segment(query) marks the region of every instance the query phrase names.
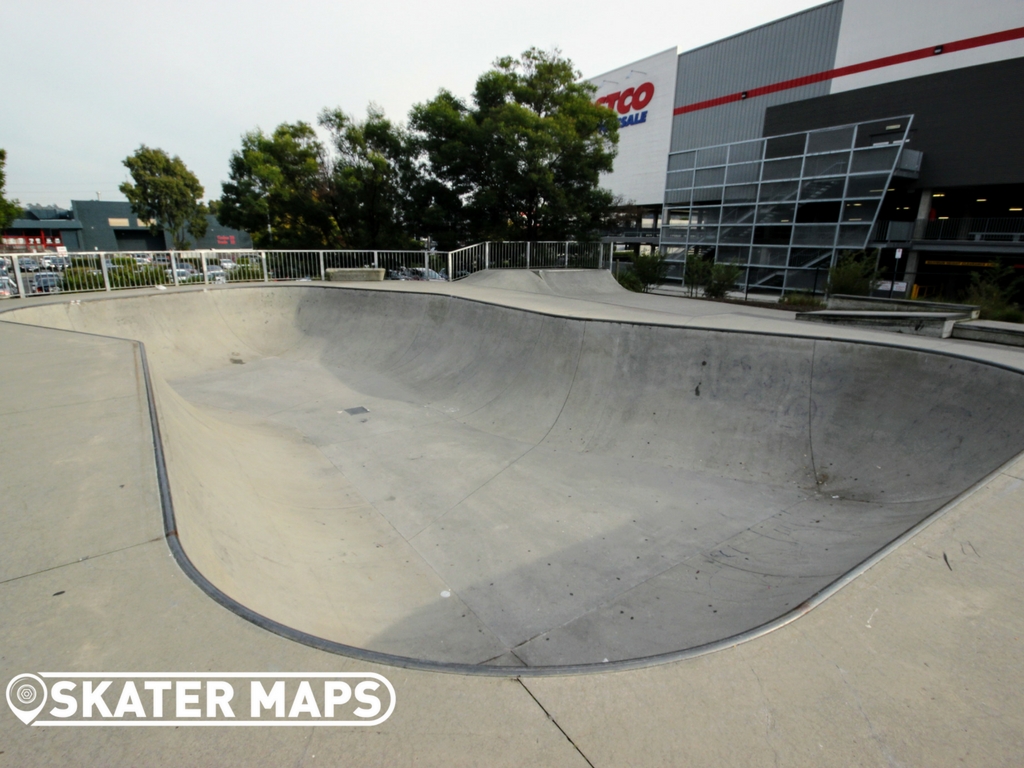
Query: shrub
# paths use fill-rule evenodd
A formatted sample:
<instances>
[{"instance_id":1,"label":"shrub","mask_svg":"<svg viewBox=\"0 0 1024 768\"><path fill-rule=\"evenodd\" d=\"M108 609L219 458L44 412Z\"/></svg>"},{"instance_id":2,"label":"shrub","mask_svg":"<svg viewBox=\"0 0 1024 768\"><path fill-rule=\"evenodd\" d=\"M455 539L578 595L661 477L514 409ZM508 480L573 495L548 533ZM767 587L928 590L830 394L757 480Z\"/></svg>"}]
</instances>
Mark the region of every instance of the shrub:
<instances>
[{"instance_id":1,"label":"shrub","mask_svg":"<svg viewBox=\"0 0 1024 768\"><path fill-rule=\"evenodd\" d=\"M97 270L76 266L65 269L63 276L63 289L72 291L93 290L103 290L104 284L102 273Z\"/></svg>"},{"instance_id":2,"label":"shrub","mask_svg":"<svg viewBox=\"0 0 1024 768\"><path fill-rule=\"evenodd\" d=\"M616 278L620 285L628 290L636 292L644 292L644 286L640 279L636 276L632 270L622 270L617 273Z\"/></svg>"},{"instance_id":3,"label":"shrub","mask_svg":"<svg viewBox=\"0 0 1024 768\"><path fill-rule=\"evenodd\" d=\"M982 275L977 272L971 272L971 283L967 296L967 303L979 306L981 319L1020 323L1024 322L1024 313L1018 305L1012 302L1012 298L1017 290L1022 278L1015 277L1013 267L1005 266L991 269Z\"/></svg>"},{"instance_id":4,"label":"shrub","mask_svg":"<svg viewBox=\"0 0 1024 768\"><path fill-rule=\"evenodd\" d=\"M710 274L704 287L704 296L708 298L720 299L725 297L728 291L733 288L742 275L743 271L740 267L732 264L715 263L711 268Z\"/></svg>"},{"instance_id":5,"label":"shrub","mask_svg":"<svg viewBox=\"0 0 1024 768\"><path fill-rule=\"evenodd\" d=\"M780 300L780 304L803 307L819 307L825 304L813 293L809 291L791 291L783 296Z\"/></svg>"},{"instance_id":6,"label":"shrub","mask_svg":"<svg viewBox=\"0 0 1024 768\"><path fill-rule=\"evenodd\" d=\"M691 297L696 296L699 289L704 287L707 283L712 271L713 263L696 256L688 259L685 266L684 277L684 283L688 290Z\"/></svg>"},{"instance_id":7,"label":"shrub","mask_svg":"<svg viewBox=\"0 0 1024 768\"><path fill-rule=\"evenodd\" d=\"M643 292L648 292L653 288L663 284L669 269L669 265L664 256L655 248L649 255L640 254L633 256L633 267L632 272L641 285Z\"/></svg>"},{"instance_id":8,"label":"shrub","mask_svg":"<svg viewBox=\"0 0 1024 768\"><path fill-rule=\"evenodd\" d=\"M855 254L846 254L838 259L836 263L829 271L829 293L834 294L857 295L866 296L870 294L875 277L875 267L861 253L860 258Z\"/></svg>"}]
</instances>

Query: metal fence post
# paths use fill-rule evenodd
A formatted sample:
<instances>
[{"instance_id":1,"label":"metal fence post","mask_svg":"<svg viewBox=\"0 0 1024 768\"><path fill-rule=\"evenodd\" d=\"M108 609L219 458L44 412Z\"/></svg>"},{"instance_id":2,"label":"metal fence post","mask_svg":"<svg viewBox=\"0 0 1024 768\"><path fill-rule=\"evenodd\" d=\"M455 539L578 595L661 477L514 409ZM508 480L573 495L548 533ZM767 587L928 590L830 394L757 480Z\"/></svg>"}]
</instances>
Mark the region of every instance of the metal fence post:
<instances>
[{"instance_id":1,"label":"metal fence post","mask_svg":"<svg viewBox=\"0 0 1024 768\"><path fill-rule=\"evenodd\" d=\"M325 256L324 251L320 250L319 253L319 261L320 269L321 281L326 281L325 260Z\"/></svg>"},{"instance_id":2,"label":"metal fence post","mask_svg":"<svg viewBox=\"0 0 1024 768\"><path fill-rule=\"evenodd\" d=\"M568 268L569 264L569 241L565 241L564 248L564 264L563 268Z\"/></svg>"},{"instance_id":3,"label":"metal fence post","mask_svg":"<svg viewBox=\"0 0 1024 768\"><path fill-rule=\"evenodd\" d=\"M208 285L209 283L207 264L207 255L205 251L200 252L201 267L203 275L203 279L204 285Z\"/></svg>"},{"instance_id":4,"label":"metal fence post","mask_svg":"<svg viewBox=\"0 0 1024 768\"><path fill-rule=\"evenodd\" d=\"M484 262L485 266L484 265L485 270L489 269L489 251L490 241L485 242L485 258Z\"/></svg>"},{"instance_id":5,"label":"metal fence post","mask_svg":"<svg viewBox=\"0 0 1024 768\"><path fill-rule=\"evenodd\" d=\"M454 261L452 252L449 251L447 254L447 273L448 281L451 282L454 280Z\"/></svg>"},{"instance_id":6,"label":"metal fence post","mask_svg":"<svg viewBox=\"0 0 1024 768\"><path fill-rule=\"evenodd\" d=\"M530 241L527 241L526 246L526 267L527 271L530 267L531 243Z\"/></svg>"},{"instance_id":7,"label":"metal fence post","mask_svg":"<svg viewBox=\"0 0 1024 768\"><path fill-rule=\"evenodd\" d=\"M378 251L374 249L373 254L373 263L374 269L379 269Z\"/></svg>"},{"instance_id":8,"label":"metal fence post","mask_svg":"<svg viewBox=\"0 0 1024 768\"><path fill-rule=\"evenodd\" d=\"M263 274L263 280L265 283L269 281L267 261L266 251L260 251L260 257Z\"/></svg>"},{"instance_id":9,"label":"metal fence post","mask_svg":"<svg viewBox=\"0 0 1024 768\"><path fill-rule=\"evenodd\" d=\"M429 256L429 251L425 249L424 254L424 268L426 269L430 269Z\"/></svg>"},{"instance_id":10,"label":"metal fence post","mask_svg":"<svg viewBox=\"0 0 1024 768\"><path fill-rule=\"evenodd\" d=\"M19 298L23 298L26 297L26 291L19 263L19 257L17 253L12 253L11 258L15 275L15 280L19 294Z\"/></svg>"},{"instance_id":11,"label":"metal fence post","mask_svg":"<svg viewBox=\"0 0 1024 768\"><path fill-rule=\"evenodd\" d=\"M101 271L103 279L105 291L110 292L111 288L109 278L106 258L104 253L100 253L100 257ZM177 281L175 278L175 282L177 285Z\"/></svg>"}]
</instances>

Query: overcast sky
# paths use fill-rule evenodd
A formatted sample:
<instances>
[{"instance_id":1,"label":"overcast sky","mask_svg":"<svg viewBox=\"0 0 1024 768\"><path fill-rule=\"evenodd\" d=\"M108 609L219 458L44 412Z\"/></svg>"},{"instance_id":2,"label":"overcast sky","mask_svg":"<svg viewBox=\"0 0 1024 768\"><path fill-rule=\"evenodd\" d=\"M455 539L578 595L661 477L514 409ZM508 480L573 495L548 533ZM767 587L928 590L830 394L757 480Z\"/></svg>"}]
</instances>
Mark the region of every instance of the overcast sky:
<instances>
[{"instance_id":1,"label":"overcast sky","mask_svg":"<svg viewBox=\"0 0 1024 768\"><path fill-rule=\"evenodd\" d=\"M223 2L216 0L34 2L4 4L2 103L0 110L0 146L8 151L6 196L27 203L68 205L71 199L123 199L116 187L128 177L121 161L143 143L179 155L205 186L207 198L219 198L230 155L245 131L301 120L313 123L322 107L338 107L361 118L369 102L376 102L393 118L405 120L411 105L432 98L441 87L468 97L478 76L500 55L517 55L529 47L559 48L588 78L674 46L684 51L815 5L819 0L650 0L643 2L528 0L498 3L481 0L326 2L322 0Z\"/></svg>"}]
</instances>

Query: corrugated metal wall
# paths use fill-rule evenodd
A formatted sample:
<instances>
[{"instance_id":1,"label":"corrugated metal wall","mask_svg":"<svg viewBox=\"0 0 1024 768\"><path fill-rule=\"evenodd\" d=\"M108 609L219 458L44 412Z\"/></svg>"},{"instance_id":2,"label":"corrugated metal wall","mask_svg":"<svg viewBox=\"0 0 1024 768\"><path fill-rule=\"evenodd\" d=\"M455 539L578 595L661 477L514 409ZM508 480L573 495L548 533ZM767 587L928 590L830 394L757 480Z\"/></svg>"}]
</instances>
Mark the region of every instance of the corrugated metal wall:
<instances>
[{"instance_id":1,"label":"corrugated metal wall","mask_svg":"<svg viewBox=\"0 0 1024 768\"><path fill-rule=\"evenodd\" d=\"M679 107L827 70L833 69L844 0L832 2L680 55L678 61L675 107ZM768 107L829 93L829 81L674 116L673 122L671 152L761 137L765 112Z\"/></svg>"}]
</instances>

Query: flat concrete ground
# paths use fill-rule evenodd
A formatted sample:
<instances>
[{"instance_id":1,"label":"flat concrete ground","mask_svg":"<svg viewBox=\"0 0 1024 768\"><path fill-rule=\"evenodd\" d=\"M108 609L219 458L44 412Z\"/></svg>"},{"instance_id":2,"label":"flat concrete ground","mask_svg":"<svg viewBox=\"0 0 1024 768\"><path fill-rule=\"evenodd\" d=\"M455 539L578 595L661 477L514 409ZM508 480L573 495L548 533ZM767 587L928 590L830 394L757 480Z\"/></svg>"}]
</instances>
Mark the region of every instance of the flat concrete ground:
<instances>
[{"instance_id":1,"label":"flat concrete ground","mask_svg":"<svg viewBox=\"0 0 1024 768\"><path fill-rule=\"evenodd\" d=\"M10 716L0 720L0 764L311 764L566 765L953 764L1012 765L1024 745L1017 649L1024 623L1020 600L1019 513L1024 495L1024 466L1011 464L925 530L812 612L764 637L714 654L637 671L551 678L476 678L381 667L314 651L260 630L209 601L177 568L164 543L136 349L129 343L2 323L0 327L4 405L0 413L5 461L0 469L6 514L0 519L0 600L7 618L0 629L3 681L20 672L49 669L279 671L370 670L386 675L397 690L399 705L391 719L369 733L295 729L132 729L28 729ZM245 376L263 384L296 374L276 370L274 356L248 357L249 350L233 349L245 363L221 363L232 376L187 375L152 336L146 346L170 383L159 393L162 419L181 442L168 464L171 475L210 460L240 438L256 447L281 446L269 459L260 450L233 454L230 467L214 466L230 482L190 501L175 489L175 506L203 509L275 472L277 496L259 486L263 504L297 525L308 516L351 522L364 513L364 489L331 484L316 497L303 495L287 457L321 455L323 470L333 476L328 456L306 430L254 408L232 410L210 400L227 395L231 381L248 404ZM333 404L307 409L308 424L322 421L327 432L367 426ZM504 304L547 302L551 312L581 313L583 301L507 293ZM978 345L957 345L964 354L1020 364L1021 359ZM589 303L593 316L634 311L626 306ZM368 405L371 415L400 400L392 394ZM319 392L323 368L311 367L306 381ZM751 327L786 323L739 317ZM385 414L408 424L415 401L408 412ZM382 550L406 539L393 531ZM495 299L495 295L477 287L475 298ZM393 454L365 449L375 461ZM336 380L331 394L349 397ZM461 421L451 440L466 435ZM681 474L699 480L698 469Z\"/></svg>"}]
</instances>

